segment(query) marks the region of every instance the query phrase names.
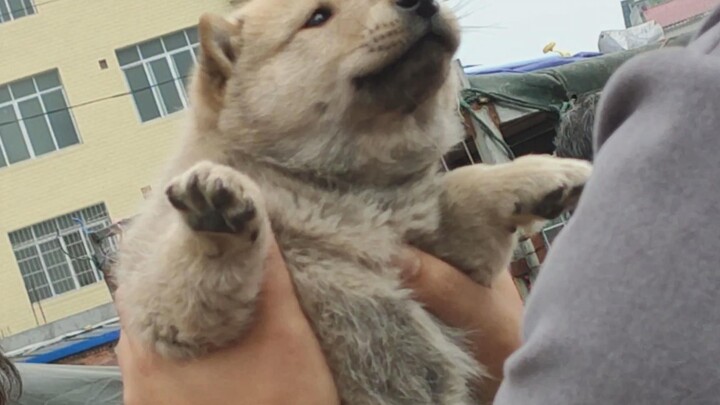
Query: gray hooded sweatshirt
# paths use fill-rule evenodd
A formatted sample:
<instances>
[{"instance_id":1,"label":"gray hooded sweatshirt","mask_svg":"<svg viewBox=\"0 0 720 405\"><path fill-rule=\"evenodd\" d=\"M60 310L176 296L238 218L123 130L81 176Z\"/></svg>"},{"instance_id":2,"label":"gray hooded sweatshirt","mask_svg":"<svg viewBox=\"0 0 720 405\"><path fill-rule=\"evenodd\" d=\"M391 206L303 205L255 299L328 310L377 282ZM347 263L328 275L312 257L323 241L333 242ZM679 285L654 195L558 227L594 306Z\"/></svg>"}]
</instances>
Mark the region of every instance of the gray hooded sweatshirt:
<instances>
[{"instance_id":1,"label":"gray hooded sweatshirt","mask_svg":"<svg viewBox=\"0 0 720 405\"><path fill-rule=\"evenodd\" d=\"M556 240L529 300L524 324L524 346L506 362L506 378L496 399L495 405L529 405L720 404L720 9L707 20L698 36L688 47L654 51L630 60L615 74L605 89L596 121L594 173L568 226Z\"/></svg>"}]
</instances>

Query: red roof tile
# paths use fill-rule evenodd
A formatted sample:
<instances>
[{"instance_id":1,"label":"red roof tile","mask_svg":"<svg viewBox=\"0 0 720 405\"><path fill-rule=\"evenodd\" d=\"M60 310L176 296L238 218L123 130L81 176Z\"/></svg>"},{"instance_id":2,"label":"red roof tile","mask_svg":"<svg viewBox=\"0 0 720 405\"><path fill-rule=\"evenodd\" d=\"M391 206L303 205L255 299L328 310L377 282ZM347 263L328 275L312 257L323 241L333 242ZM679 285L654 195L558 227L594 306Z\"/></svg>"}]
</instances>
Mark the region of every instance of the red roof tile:
<instances>
[{"instance_id":1,"label":"red roof tile","mask_svg":"<svg viewBox=\"0 0 720 405\"><path fill-rule=\"evenodd\" d=\"M654 7L649 8L643 12L646 21L653 20L664 27L671 26L692 18L703 14L711 10L720 5L720 0L672 0L668 2Z\"/></svg>"}]
</instances>

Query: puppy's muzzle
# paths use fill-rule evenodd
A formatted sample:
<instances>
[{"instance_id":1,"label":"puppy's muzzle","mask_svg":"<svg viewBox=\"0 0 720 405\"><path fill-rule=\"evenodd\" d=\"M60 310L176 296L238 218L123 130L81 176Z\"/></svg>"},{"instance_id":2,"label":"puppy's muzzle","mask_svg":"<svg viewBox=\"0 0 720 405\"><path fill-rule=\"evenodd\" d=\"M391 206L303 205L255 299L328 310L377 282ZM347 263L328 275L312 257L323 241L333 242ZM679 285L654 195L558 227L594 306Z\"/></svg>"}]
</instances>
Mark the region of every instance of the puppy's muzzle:
<instances>
[{"instance_id":1,"label":"puppy's muzzle","mask_svg":"<svg viewBox=\"0 0 720 405\"><path fill-rule=\"evenodd\" d=\"M425 19L429 19L439 12L439 6L435 0L395 0L396 6L405 12L413 13Z\"/></svg>"}]
</instances>

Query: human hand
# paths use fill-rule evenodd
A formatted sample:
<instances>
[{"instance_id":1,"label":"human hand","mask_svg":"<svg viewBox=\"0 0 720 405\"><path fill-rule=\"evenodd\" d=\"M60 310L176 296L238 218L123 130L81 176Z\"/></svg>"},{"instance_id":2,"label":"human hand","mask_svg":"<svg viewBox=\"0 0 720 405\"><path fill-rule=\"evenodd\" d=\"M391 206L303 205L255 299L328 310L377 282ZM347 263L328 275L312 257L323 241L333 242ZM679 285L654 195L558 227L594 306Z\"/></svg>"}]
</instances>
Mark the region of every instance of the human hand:
<instances>
[{"instance_id":1,"label":"human hand","mask_svg":"<svg viewBox=\"0 0 720 405\"><path fill-rule=\"evenodd\" d=\"M339 400L333 380L316 338L300 307L288 271L277 246L274 242L266 266L265 284L259 299L256 323L237 344L199 359L184 363L165 359L143 347L134 337L123 330L116 350L123 379L125 405L132 405L238 404L267 405L339 405ZM122 308L118 309L122 321ZM117 297L123 296L120 288Z\"/></svg>"},{"instance_id":2,"label":"human hand","mask_svg":"<svg viewBox=\"0 0 720 405\"><path fill-rule=\"evenodd\" d=\"M149 351L124 332L116 349L124 382L124 397L126 405L163 404L230 404L227 398L235 398L238 404L268 405L292 403L314 405L339 403L333 380L316 339L300 308L289 275L276 244L266 264L267 277L263 294L259 302L257 323L237 345L188 363L166 360ZM475 356L496 380L484 382L483 391L494 394L502 377L502 363L519 345L519 326L522 303L509 275L500 276L492 289L478 285L447 264L425 253L411 250L412 260L402 264L407 271L406 284L415 291L417 299L426 304L428 309L449 325L470 331L471 347Z\"/></svg>"},{"instance_id":3,"label":"human hand","mask_svg":"<svg viewBox=\"0 0 720 405\"><path fill-rule=\"evenodd\" d=\"M493 398L503 378L503 366L505 361L521 344L520 328L523 309L522 301L509 272L503 272L489 288L478 284L450 265L430 255L415 249L407 249L398 264L404 269L403 277L404 284L414 291L414 297L425 305L426 309L448 325L467 332L471 350L477 361L484 366L492 378L480 382L479 391Z\"/></svg>"}]
</instances>

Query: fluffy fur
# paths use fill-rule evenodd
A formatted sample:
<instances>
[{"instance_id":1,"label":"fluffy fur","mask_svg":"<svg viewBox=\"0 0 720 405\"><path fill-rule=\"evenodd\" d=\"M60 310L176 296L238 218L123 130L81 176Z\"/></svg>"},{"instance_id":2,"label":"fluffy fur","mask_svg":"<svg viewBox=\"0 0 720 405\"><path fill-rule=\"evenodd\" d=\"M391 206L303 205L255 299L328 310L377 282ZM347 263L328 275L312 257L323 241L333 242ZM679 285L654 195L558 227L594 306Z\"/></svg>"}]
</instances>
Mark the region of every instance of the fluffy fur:
<instances>
[{"instance_id":1,"label":"fluffy fur","mask_svg":"<svg viewBox=\"0 0 720 405\"><path fill-rule=\"evenodd\" d=\"M274 233L286 260L303 307L323 347L345 405L461 405L474 403L471 381L485 374L462 344L461 334L442 324L422 308L399 283L398 270L389 264L404 243L411 243L444 258L485 284L508 266L517 228L554 216L574 202L591 169L585 163L548 157L526 157L505 165L467 167L442 177L438 165L441 156L462 138L463 130L456 108L458 87L450 63L459 41L457 21L447 9L427 0L401 2L405 8L390 0L327 0L321 4L308 0L250 0L227 18L205 15L200 21L202 60L193 78L189 129L161 181L167 192L153 197L124 237L117 274L129 329L163 355L180 358L196 356L236 340L251 322L270 236ZM333 16L323 24L306 24L329 13Z\"/></svg>"}]
</instances>

